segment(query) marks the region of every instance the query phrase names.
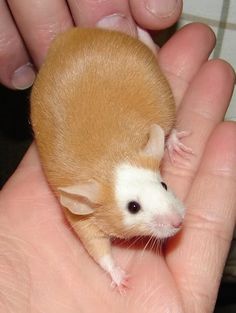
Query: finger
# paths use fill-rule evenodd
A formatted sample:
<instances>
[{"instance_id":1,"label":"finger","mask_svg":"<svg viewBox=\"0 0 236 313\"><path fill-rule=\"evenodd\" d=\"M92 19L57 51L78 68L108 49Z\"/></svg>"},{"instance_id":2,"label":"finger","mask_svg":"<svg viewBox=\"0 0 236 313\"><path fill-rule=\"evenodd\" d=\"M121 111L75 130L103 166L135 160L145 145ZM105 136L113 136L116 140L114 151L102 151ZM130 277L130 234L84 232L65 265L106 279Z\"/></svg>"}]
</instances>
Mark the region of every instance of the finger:
<instances>
[{"instance_id":1,"label":"finger","mask_svg":"<svg viewBox=\"0 0 236 313\"><path fill-rule=\"evenodd\" d=\"M119 30L134 36L136 35L136 26L130 13L129 4L127 0L122 0L118 1L114 0L102 0L104 1L96 0L83 0L79 1L75 0L69 0L68 2L76 25L87 27L93 27L95 26L112 29Z\"/></svg>"},{"instance_id":2,"label":"finger","mask_svg":"<svg viewBox=\"0 0 236 313\"><path fill-rule=\"evenodd\" d=\"M5 190L3 189L9 189L12 184L13 183L17 188L17 184L19 185L31 176L31 177L37 175L37 177L40 181L44 181L44 176L43 176L41 164L38 153L35 143L33 143L29 148L21 161L13 175L10 178L4 186L1 192Z\"/></svg>"},{"instance_id":3,"label":"finger","mask_svg":"<svg viewBox=\"0 0 236 313\"><path fill-rule=\"evenodd\" d=\"M62 0L53 0L49 1L45 0L40 1L26 0L19 1L15 0L8 0L9 6L16 22L19 30L34 61L36 66L39 67L43 61L50 43L56 34L72 26L73 24L66 2Z\"/></svg>"},{"instance_id":4,"label":"finger","mask_svg":"<svg viewBox=\"0 0 236 313\"><path fill-rule=\"evenodd\" d=\"M181 130L186 130L191 132L191 135L182 139L182 142L193 150L194 155L189 155L190 162L185 162L185 165L178 166L166 160L163 165L163 171L165 178L175 191L180 198L184 199L190 187L199 165L206 144L211 133L219 122L223 119L231 97L234 85L234 71L228 63L220 60L213 60L205 63L190 85L177 114L177 128ZM180 156L176 155L176 160L178 161L184 160Z\"/></svg>"},{"instance_id":5,"label":"finger","mask_svg":"<svg viewBox=\"0 0 236 313\"><path fill-rule=\"evenodd\" d=\"M20 163L18 167L18 169L26 170L28 168L36 168L41 169L40 161L39 156L35 142L33 142L30 146Z\"/></svg>"},{"instance_id":6,"label":"finger","mask_svg":"<svg viewBox=\"0 0 236 313\"><path fill-rule=\"evenodd\" d=\"M10 88L25 89L31 86L34 80L35 76L34 70L32 65L29 61L29 57L15 25L5 1L0 1L0 82Z\"/></svg>"},{"instance_id":7,"label":"finger","mask_svg":"<svg viewBox=\"0 0 236 313\"><path fill-rule=\"evenodd\" d=\"M181 13L182 9L182 0L167 0L169 1L163 0L130 0L130 5L132 14L134 17L138 25L139 25L143 28L150 29L154 29L154 30L166 28L174 24L178 19Z\"/></svg>"},{"instance_id":8,"label":"finger","mask_svg":"<svg viewBox=\"0 0 236 313\"><path fill-rule=\"evenodd\" d=\"M176 277L177 282L181 288L184 301L186 305L186 312L195 312L195 307L200 312L211 312L214 306L223 269L229 249L235 224L236 216L236 147L235 143L236 133L236 123L224 122L219 125L211 136L202 160L199 170L190 190L186 203L188 209L184 228L181 234L172 244L167 255L167 261Z\"/></svg>"},{"instance_id":9,"label":"finger","mask_svg":"<svg viewBox=\"0 0 236 313\"><path fill-rule=\"evenodd\" d=\"M173 36L160 50L158 59L161 66L168 79L174 94L177 106L179 105L187 89L189 84L198 71L200 67L208 58L215 44L215 37L213 32L206 25L195 23L184 27Z\"/></svg>"}]
</instances>

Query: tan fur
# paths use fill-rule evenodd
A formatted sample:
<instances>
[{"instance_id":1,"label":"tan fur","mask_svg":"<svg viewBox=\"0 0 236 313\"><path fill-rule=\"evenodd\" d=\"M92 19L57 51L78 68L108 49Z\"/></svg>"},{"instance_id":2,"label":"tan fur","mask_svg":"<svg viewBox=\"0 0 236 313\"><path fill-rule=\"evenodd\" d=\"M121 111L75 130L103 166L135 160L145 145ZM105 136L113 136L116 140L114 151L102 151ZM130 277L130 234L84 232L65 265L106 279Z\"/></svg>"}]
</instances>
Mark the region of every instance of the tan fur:
<instances>
[{"instance_id":1,"label":"tan fur","mask_svg":"<svg viewBox=\"0 0 236 313\"><path fill-rule=\"evenodd\" d=\"M31 118L37 144L47 178L54 191L59 187L72 185L93 178L97 180L102 186L101 196L99 201L100 205L92 216L85 217L75 216L67 212L67 218L79 234L91 255L97 260L100 254L98 250L103 249L107 251L107 238L102 241L99 249L96 240L91 244L91 239L103 233L120 237L125 236L120 213L114 202L113 177L115 165L125 161L147 168L158 169L159 161L140 156L140 152L147 142L150 126L155 123L161 126L167 135L173 126L175 119L175 108L173 98L168 84L158 67L156 59L152 52L140 41L118 32L95 29L73 29L63 34L59 35L50 48L47 58L40 71L34 85L31 97Z\"/></svg>"},{"instance_id":2,"label":"tan fur","mask_svg":"<svg viewBox=\"0 0 236 313\"><path fill-rule=\"evenodd\" d=\"M78 234L80 239L83 243L86 249L91 256L98 262L100 258L107 254L111 253L110 237L97 227L95 218L91 216L89 217L79 217L73 214L67 210L65 210L65 215L72 226L74 231Z\"/></svg>"}]
</instances>

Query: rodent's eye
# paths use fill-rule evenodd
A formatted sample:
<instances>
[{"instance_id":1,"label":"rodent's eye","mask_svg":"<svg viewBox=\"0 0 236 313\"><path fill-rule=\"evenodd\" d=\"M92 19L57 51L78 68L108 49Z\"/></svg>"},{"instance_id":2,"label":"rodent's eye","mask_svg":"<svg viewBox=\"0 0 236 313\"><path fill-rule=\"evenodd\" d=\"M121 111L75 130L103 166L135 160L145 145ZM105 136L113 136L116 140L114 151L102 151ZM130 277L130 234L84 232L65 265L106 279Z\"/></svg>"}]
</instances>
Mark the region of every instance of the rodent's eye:
<instances>
[{"instance_id":1,"label":"rodent's eye","mask_svg":"<svg viewBox=\"0 0 236 313\"><path fill-rule=\"evenodd\" d=\"M141 207L139 203L135 201L130 201L132 202L129 202L127 207L130 213L134 214L138 213L141 209Z\"/></svg>"},{"instance_id":2,"label":"rodent's eye","mask_svg":"<svg viewBox=\"0 0 236 313\"><path fill-rule=\"evenodd\" d=\"M161 183L161 184L165 190L167 190L167 186L166 183L162 182Z\"/></svg>"}]
</instances>

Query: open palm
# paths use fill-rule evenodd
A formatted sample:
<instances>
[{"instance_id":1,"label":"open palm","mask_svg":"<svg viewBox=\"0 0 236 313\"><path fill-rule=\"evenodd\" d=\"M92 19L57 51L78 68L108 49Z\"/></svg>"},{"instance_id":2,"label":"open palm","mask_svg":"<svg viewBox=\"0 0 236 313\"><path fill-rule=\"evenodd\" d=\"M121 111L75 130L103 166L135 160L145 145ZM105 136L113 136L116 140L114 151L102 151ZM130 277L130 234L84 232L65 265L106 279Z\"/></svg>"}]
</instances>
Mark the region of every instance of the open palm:
<instances>
[{"instance_id":1,"label":"open palm","mask_svg":"<svg viewBox=\"0 0 236 313\"><path fill-rule=\"evenodd\" d=\"M236 148L235 144L236 132L236 124L222 121L229 102L234 82L234 75L230 66L220 60L206 61L214 45L214 36L207 27L197 24L186 27L172 37L169 41L159 52L159 61L172 87L178 108L178 129L191 131L191 135L184 142L193 149L195 154L185 161L177 157L176 164L171 164L166 156L163 166L163 175L169 184L186 204L187 212L183 230L166 244L162 253L156 253L155 249L148 247L144 251L134 244L114 247L114 256L130 275L130 288L125 295L121 295L110 287L110 279L90 258L65 220L61 209L49 188L43 175L35 146L32 145L17 170L0 193L0 245L1 249L0 266L0 312L7 312L62 313L99 312L172 312L176 313L183 312L212 312L214 307L220 280L232 236L236 214Z\"/></svg>"}]
</instances>

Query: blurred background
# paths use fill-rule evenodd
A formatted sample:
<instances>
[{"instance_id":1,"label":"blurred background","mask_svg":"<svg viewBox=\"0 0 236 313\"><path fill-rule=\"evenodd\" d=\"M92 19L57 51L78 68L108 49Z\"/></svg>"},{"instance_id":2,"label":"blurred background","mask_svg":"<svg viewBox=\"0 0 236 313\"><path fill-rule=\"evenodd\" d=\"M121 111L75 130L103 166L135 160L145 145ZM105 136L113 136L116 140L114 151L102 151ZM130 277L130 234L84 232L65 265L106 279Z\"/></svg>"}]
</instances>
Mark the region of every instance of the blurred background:
<instances>
[{"instance_id":1,"label":"blurred background","mask_svg":"<svg viewBox=\"0 0 236 313\"><path fill-rule=\"evenodd\" d=\"M19 163L32 140L32 133L29 121L29 100L30 90L24 91L12 91L7 89L0 85L0 189L14 171ZM213 58L222 58L229 62L236 69L236 0L197 0L184 0L184 7L182 16L178 24L167 30L160 33L157 37L157 41L161 44L179 28L184 25L193 22L202 22L210 26L217 36L217 44L211 56ZM234 239L222 282L216 306L215 313L236 313L236 240ZM234 92L231 103L226 115L226 119L236 121L236 92Z\"/></svg>"}]
</instances>

